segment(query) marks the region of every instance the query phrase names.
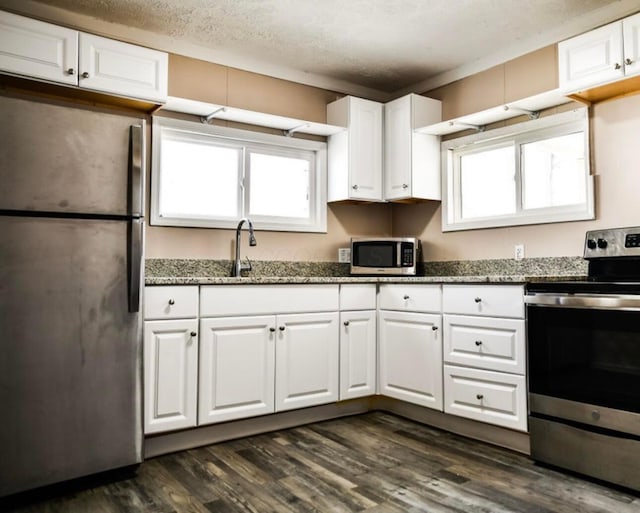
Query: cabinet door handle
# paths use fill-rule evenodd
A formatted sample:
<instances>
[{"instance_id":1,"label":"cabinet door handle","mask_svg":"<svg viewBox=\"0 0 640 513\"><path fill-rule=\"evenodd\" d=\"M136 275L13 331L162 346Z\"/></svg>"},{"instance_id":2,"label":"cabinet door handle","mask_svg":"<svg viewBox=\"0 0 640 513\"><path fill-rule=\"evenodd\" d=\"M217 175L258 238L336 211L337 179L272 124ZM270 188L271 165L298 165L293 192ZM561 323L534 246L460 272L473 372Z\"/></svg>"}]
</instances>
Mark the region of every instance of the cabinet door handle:
<instances>
[{"instance_id":1,"label":"cabinet door handle","mask_svg":"<svg viewBox=\"0 0 640 513\"><path fill-rule=\"evenodd\" d=\"M285 331L285 326L279 326L279 330L281 331Z\"/></svg>"},{"instance_id":2,"label":"cabinet door handle","mask_svg":"<svg viewBox=\"0 0 640 513\"><path fill-rule=\"evenodd\" d=\"M357 191L358 189L358 185L356 184L352 186L352 189Z\"/></svg>"},{"instance_id":3,"label":"cabinet door handle","mask_svg":"<svg viewBox=\"0 0 640 513\"><path fill-rule=\"evenodd\" d=\"M271 327L270 326L269 331L273 333L274 331L275 333L276 329L275 327Z\"/></svg>"},{"instance_id":4,"label":"cabinet door handle","mask_svg":"<svg viewBox=\"0 0 640 513\"><path fill-rule=\"evenodd\" d=\"M482 400L484 396L482 395L484 394L477 394L476 397L478 400Z\"/></svg>"},{"instance_id":5,"label":"cabinet door handle","mask_svg":"<svg viewBox=\"0 0 640 513\"><path fill-rule=\"evenodd\" d=\"M175 300L171 298L168 300L168 304L172 306L175 304Z\"/></svg>"},{"instance_id":6,"label":"cabinet door handle","mask_svg":"<svg viewBox=\"0 0 640 513\"><path fill-rule=\"evenodd\" d=\"M196 337L197 335L198 334L194 331L191 331L190 336L192 337Z\"/></svg>"},{"instance_id":7,"label":"cabinet door handle","mask_svg":"<svg viewBox=\"0 0 640 513\"><path fill-rule=\"evenodd\" d=\"M633 64L633 60L629 58L626 58L625 60L625 64L628 65L629 65Z\"/></svg>"},{"instance_id":8,"label":"cabinet door handle","mask_svg":"<svg viewBox=\"0 0 640 513\"><path fill-rule=\"evenodd\" d=\"M479 297L475 297L474 299L475 303L479 303L483 300Z\"/></svg>"},{"instance_id":9,"label":"cabinet door handle","mask_svg":"<svg viewBox=\"0 0 640 513\"><path fill-rule=\"evenodd\" d=\"M408 189L409 185L407 184L402 184L402 188L404 189Z\"/></svg>"},{"instance_id":10,"label":"cabinet door handle","mask_svg":"<svg viewBox=\"0 0 640 513\"><path fill-rule=\"evenodd\" d=\"M82 78L87 79L91 76L90 75L89 73L85 71L81 75Z\"/></svg>"},{"instance_id":11,"label":"cabinet door handle","mask_svg":"<svg viewBox=\"0 0 640 513\"><path fill-rule=\"evenodd\" d=\"M73 75L75 74L75 70L74 68L70 68L65 72L69 75Z\"/></svg>"},{"instance_id":12,"label":"cabinet door handle","mask_svg":"<svg viewBox=\"0 0 640 513\"><path fill-rule=\"evenodd\" d=\"M343 322L344 326L348 327L349 325L349 321L345 321Z\"/></svg>"},{"instance_id":13,"label":"cabinet door handle","mask_svg":"<svg viewBox=\"0 0 640 513\"><path fill-rule=\"evenodd\" d=\"M622 66L621 67L620 63L615 63L614 68L616 70L620 70Z\"/></svg>"},{"instance_id":14,"label":"cabinet door handle","mask_svg":"<svg viewBox=\"0 0 640 513\"><path fill-rule=\"evenodd\" d=\"M404 295L403 298L405 301L410 299L410 296L408 295Z\"/></svg>"},{"instance_id":15,"label":"cabinet door handle","mask_svg":"<svg viewBox=\"0 0 640 513\"><path fill-rule=\"evenodd\" d=\"M437 331L438 330L438 326L432 326L432 328L430 328L434 331Z\"/></svg>"},{"instance_id":16,"label":"cabinet door handle","mask_svg":"<svg viewBox=\"0 0 640 513\"><path fill-rule=\"evenodd\" d=\"M480 346L482 345L482 341L480 340L476 340L475 343L476 346Z\"/></svg>"}]
</instances>

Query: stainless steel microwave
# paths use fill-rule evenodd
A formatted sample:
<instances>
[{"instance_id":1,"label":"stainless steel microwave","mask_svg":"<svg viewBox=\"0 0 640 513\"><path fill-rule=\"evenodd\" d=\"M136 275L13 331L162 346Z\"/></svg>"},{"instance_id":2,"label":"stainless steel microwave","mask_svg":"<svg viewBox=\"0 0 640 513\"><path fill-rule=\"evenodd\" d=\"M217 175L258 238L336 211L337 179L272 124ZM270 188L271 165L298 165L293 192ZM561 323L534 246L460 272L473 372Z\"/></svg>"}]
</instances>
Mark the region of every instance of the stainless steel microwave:
<instances>
[{"instance_id":1,"label":"stainless steel microwave","mask_svg":"<svg viewBox=\"0 0 640 513\"><path fill-rule=\"evenodd\" d=\"M392 237L388 238L351 238L351 274L366 275L416 275L420 263L421 253L421 245L420 240L413 238L405 238Z\"/></svg>"}]
</instances>

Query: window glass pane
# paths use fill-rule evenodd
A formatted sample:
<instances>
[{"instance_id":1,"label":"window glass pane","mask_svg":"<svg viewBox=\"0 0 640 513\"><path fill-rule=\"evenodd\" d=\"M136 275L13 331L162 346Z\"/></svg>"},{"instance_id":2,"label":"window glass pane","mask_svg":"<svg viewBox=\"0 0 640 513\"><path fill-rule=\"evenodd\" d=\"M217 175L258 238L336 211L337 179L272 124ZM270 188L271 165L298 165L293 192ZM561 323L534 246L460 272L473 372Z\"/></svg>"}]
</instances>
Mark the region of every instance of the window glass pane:
<instances>
[{"instance_id":1,"label":"window glass pane","mask_svg":"<svg viewBox=\"0 0 640 513\"><path fill-rule=\"evenodd\" d=\"M161 147L161 161L162 184L159 197L159 213L164 216L185 217L241 217L238 201L240 149L213 145L195 141L186 141L164 138Z\"/></svg>"},{"instance_id":2,"label":"window glass pane","mask_svg":"<svg viewBox=\"0 0 640 513\"><path fill-rule=\"evenodd\" d=\"M250 155L249 169L250 177L249 216L273 216L293 218L309 218L310 212L310 159L271 155L253 152Z\"/></svg>"},{"instance_id":3,"label":"window glass pane","mask_svg":"<svg viewBox=\"0 0 640 513\"><path fill-rule=\"evenodd\" d=\"M469 219L510 214L516 212L515 163L515 147L511 145L479 152L464 154L460 157L461 215L462 219Z\"/></svg>"},{"instance_id":4,"label":"window glass pane","mask_svg":"<svg viewBox=\"0 0 640 513\"><path fill-rule=\"evenodd\" d=\"M585 160L584 134L581 132L542 140L521 145L522 158L523 208L528 209L580 204L586 202Z\"/></svg>"}]
</instances>

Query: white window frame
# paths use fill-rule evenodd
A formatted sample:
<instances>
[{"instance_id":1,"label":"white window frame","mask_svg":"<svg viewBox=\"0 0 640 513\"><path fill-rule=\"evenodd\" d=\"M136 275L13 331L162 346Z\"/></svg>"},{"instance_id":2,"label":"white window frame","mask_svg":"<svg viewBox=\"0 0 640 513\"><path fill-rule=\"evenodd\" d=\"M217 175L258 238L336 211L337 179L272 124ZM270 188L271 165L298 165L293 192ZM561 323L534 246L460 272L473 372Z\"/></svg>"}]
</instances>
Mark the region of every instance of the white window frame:
<instances>
[{"instance_id":1,"label":"white window frame","mask_svg":"<svg viewBox=\"0 0 640 513\"><path fill-rule=\"evenodd\" d=\"M244 171L249 155L249 150L264 149L265 153L295 157L296 152L313 152L315 157L310 174L310 215L308 219L267 216L256 216L251 218L255 228L260 230L279 231L314 232L327 233L327 143L217 126L159 116L154 116L152 131L151 201L150 210L150 224L160 226L219 228L230 228L235 229L240 218L248 215L248 197L250 185L249 180ZM240 217L231 219L227 217L214 218L197 216L177 217L161 216L159 210L159 201L162 184L161 167L161 150L163 131L186 141L197 141L206 138L214 139L224 145L243 148L241 177L238 186L238 193L241 203Z\"/></svg>"},{"instance_id":2,"label":"white window frame","mask_svg":"<svg viewBox=\"0 0 640 513\"><path fill-rule=\"evenodd\" d=\"M441 144L443 196L442 205L442 232L487 228L595 219L594 180L590 170L589 127L588 108L580 108L558 114L555 114L509 126L445 141ZM585 140L585 171L586 200L584 204L523 210L522 202L521 145L551 137L571 134L582 130ZM515 143L515 179L516 213L497 216L488 216L483 218L463 219L459 161L460 157L481 150L502 146Z\"/></svg>"}]
</instances>

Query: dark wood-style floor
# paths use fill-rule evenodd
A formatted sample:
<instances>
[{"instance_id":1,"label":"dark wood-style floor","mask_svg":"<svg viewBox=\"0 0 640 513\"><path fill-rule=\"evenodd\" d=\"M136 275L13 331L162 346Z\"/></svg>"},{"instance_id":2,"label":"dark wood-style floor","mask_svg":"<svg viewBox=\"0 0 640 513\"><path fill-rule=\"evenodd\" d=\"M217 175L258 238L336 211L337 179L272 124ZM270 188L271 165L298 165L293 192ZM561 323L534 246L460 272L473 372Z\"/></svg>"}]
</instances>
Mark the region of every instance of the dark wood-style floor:
<instances>
[{"instance_id":1,"label":"dark wood-style floor","mask_svg":"<svg viewBox=\"0 0 640 513\"><path fill-rule=\"evenodd\" d=\"M525 456L471 440L387 414L375 412L237 440L156 458L142 463L135 478L42 500L31 500L12 506L6 511L84 513L138 512L258 513L357 512L381 513L444 512L448 513L511 512L544 513L640 513L640 499L637 495L537 465Z\"/></svg>"}]
</instances>

